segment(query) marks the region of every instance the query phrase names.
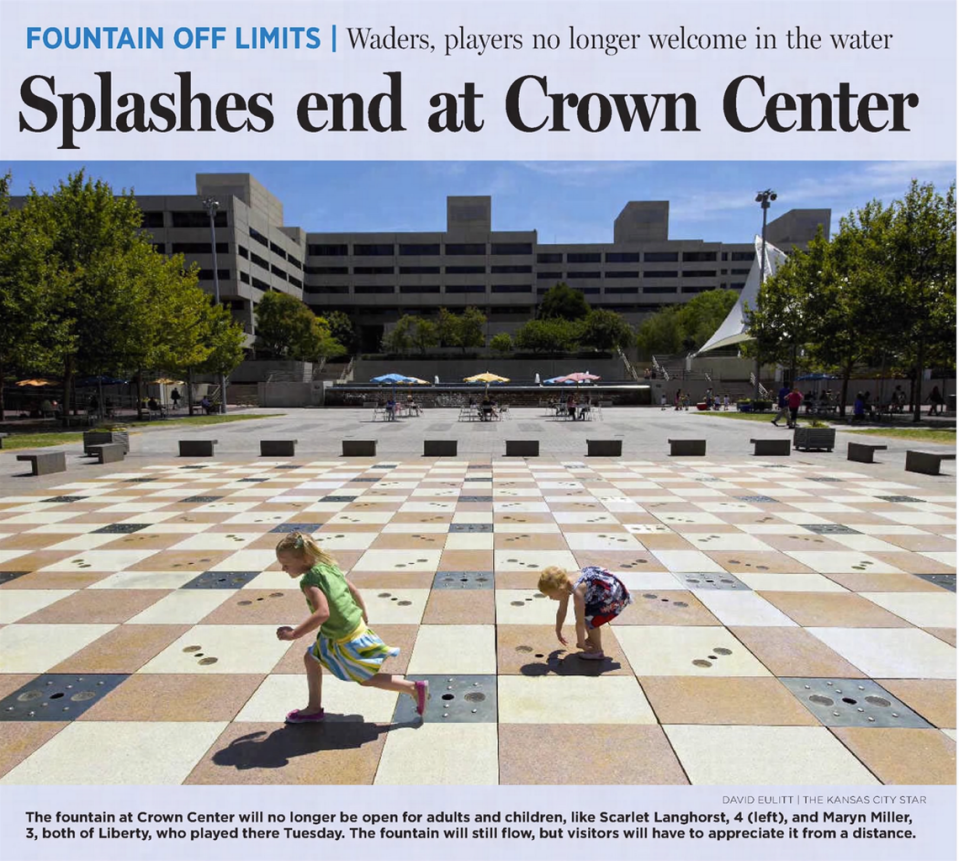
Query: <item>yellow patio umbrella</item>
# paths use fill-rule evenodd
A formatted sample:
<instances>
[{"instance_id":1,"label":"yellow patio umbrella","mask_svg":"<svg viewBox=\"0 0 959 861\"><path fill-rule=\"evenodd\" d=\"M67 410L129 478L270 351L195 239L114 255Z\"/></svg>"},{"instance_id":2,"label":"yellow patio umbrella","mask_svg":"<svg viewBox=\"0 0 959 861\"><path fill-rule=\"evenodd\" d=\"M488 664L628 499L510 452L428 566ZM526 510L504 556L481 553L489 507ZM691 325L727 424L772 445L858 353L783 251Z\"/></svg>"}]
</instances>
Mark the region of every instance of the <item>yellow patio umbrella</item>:
<instances>
[{"instance_id":1,"label":"yellow patio umbrella","mask_svg":"<svg viewBox=\"0 0 959 861\"><path fill-rule=\"evenodd\" d=\"M487 371L464 379L464 382L475 383L475 382L496 383L505 383L511 381L507 378L503 377L491 373Z\"/></svg>"},{"instance_id":2,"label":"yellow patio umbrella","mask_svg":"<svg viewBox=\"0 0 959 861\"><path fill-rule=\"evenodd\" d=\"M183 385L185 381L168 378L159 378L150 381L146 384L150 385L154 384L159 385Z\"/></svg>"},{"instance_id":3,"label":"yellow patio umbrella","mask_svg":"<svg viewBox=\"0 0 959 861\"><path fill-rule=\"evenodd\" d=\"M17 382L15 385L19 387L37 387L54 386L59 384L58 382L40 378L30 379Z\"/></svg>"}]
</instances>

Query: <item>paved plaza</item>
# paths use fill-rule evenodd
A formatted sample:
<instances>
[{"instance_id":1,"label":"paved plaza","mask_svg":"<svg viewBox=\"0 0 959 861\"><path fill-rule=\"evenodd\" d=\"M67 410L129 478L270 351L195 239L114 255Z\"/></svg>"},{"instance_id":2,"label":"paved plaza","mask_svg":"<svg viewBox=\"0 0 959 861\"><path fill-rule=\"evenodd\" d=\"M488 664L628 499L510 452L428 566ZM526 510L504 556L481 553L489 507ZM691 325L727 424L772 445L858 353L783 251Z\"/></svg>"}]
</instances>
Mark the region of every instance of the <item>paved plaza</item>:
<instances>
[{"instance_id":1,"label":"paved plaza","mask_svg":"<svg viewBox=\"0 0 959 861\"><path fill-rule=\"evenodd\" d=\"M748 439L788 436L772 426L652 409L607 409L601 421L560 423L529 409L497 423L458 423L455 410L430 410L422 418L372 423L370 410L258 410L281 417L209 427L148 428L133 437L124 463L88 466L76 445L67 448L67 473L27 478L11 452L0 453L0 775L4 784L611 784L802 785L955 784L956 730L955 476L921 476L903 471L904 451L916 443L891 439L875 465L847 462L842 432L835 452L754 458ZM309 614L295 582L278 569L273 549L285 531L312 532L365 594L372 629L402 652L385 669L431 680L432 700L421 722L407 697L324 678L325 724L284 726L283 715L307 702L302 653L309 641L278 642L274 631ZM607 566L630 588L635 602L604 631L605 661L587 662L563 650L554 635L555 605L535 590L541 569ZM669 458L667 438L707 438L707 457ZM215 458L176 458L177 439L218 439ZM259 439L299 439L295 458L260 458ZM586 458L586 439L623 439L623 458ZM423 439L458 439L458 458L422 458ZM376 458L341 458L342 439L377 439ZM540 439L539 458L503 458L506 439Z\"/></svg>"}]
</instances>

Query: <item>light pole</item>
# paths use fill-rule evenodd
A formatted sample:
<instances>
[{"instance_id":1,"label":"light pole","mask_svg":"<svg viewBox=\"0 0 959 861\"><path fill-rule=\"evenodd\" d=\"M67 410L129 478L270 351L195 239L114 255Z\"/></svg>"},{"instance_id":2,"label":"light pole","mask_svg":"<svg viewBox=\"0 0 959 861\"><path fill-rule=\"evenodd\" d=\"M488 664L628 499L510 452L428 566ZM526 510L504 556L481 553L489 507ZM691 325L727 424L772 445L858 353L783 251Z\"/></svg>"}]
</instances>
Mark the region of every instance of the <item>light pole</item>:
<instances>
[{"instance_id":1,"label":"light pole","mask_svg":"<svg viewBox=\"0 0 959 861\"><path fill-rule=\"evenodd\" d=\"M215 304L220 305L220 298L215 226L215 217L219 204L215 198L210 197L203 200L203 205L209 215L214 288L214 298ZM218 372L218 383L220 394L220 404L218 412L226 413L226 378L222 372Z\"/></svg>"},{"instance_id":2,"label":"light pole","mask_svg":"<svg viewBox=\"0 0 959 861\"><path fill-rule=\"evenodd\" d=\"M760 291L764 283L766 263L766 241L767 213L771 203L777 199L777 194L771 188L757 193L755 201L761 205L763 215L761 257L760 266ZM757 352L755 374L754 400L759 400L759 396L761 361Z\"/></svg>"}]
</instances>

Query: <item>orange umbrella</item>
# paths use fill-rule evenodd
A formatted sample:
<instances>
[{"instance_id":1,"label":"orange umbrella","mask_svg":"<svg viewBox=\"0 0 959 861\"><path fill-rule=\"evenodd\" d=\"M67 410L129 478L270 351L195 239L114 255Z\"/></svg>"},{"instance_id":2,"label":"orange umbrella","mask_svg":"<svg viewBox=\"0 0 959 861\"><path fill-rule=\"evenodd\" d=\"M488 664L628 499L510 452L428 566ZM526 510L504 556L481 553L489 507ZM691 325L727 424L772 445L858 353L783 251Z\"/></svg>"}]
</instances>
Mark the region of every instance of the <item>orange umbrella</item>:
<instances>
[{"instance_id":1,"label":"orange umbrella","mask_svg":"<svg viewBox=\"0 0 959 861\"><path fill-rule=\"evenodd\" d=\"M38 378L36 379L30 379L17 382L15 386L22 387L34 387L55 386L60 384L56 381Z\"/></svg>"}]
</instances>

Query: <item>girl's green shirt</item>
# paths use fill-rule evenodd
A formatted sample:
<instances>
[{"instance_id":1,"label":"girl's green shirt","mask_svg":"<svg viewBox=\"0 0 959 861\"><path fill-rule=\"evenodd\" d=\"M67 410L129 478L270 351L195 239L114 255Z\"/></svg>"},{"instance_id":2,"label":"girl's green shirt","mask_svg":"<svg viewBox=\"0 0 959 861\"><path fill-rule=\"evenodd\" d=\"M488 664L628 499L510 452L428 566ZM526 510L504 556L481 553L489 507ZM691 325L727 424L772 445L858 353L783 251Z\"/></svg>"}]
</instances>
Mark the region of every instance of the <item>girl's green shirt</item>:
<instances>
[{"instance_id":1,"label":"girl's green shirt","mask_svg":"<svg viewBox=\"0 0 959 861\"><path fill-rule=\"evenodd\" d=\"M302 592L309 586L315 586L326 596L331 616L320 628L318 634L331 639L341 639L347 636L357 628L362 620L362 610L353 598L345 577L337 566L318 563L303 575L299 584ZM307 603L311 612L317 611L307 596Z\"/></svg>"}]
</instances>

